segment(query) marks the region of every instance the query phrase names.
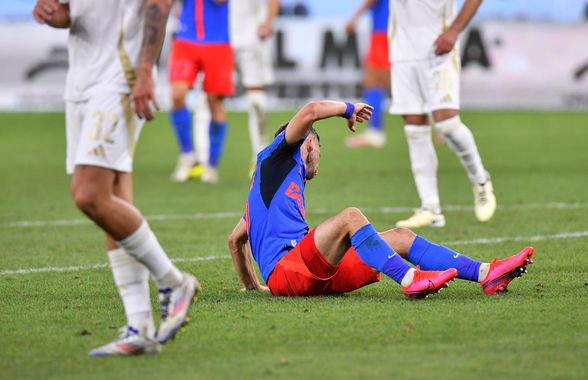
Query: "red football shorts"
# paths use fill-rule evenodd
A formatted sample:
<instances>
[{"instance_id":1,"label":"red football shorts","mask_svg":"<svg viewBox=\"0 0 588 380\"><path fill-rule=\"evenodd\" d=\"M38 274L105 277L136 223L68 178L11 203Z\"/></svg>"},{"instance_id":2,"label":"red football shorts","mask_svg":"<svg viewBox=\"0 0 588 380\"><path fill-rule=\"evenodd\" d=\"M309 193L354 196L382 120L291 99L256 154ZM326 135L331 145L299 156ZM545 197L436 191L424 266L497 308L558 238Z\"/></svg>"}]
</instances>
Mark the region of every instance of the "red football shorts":
<instances>
[{"instance_id":1,"label":"red football shorts","mask_svg":"<svg viewBox=\"0 0 588 380\"><path fill-rule=\"evenodd\" d=\"M315 229L313 229L301 240L299 244L279 260L268 280L268 286L273 296L315 296L345 293L350 292L380 280L380 274L376 272L361 260L354 249L350 248L344 256L341 262L336 266L329 264L320 253L315 245L314 238Z\"/></svg>"},{"instance_id":2,"label":"red football shorts","mask_svg":"<svg viewBox=\"0 0 588 380\"><path fill-rule=\"evenodd\" d=\"M169 66L170 80L171 83L180 82L186 82L191 88L199 72L204 73L203 90L207 93L226 96L234 94L233 74L234 66L234 60L232 50L229 44L196 44L181 40L174 40L173 42Z\"/></svg>"},{"instance_id":3,"label":"red football shorts","mask_svg":"<svg viewBox=\"0 0 588 380\"><path fill-rule=\"evenodd\" d=\"M366 56L364 64L366 66L378 69L390 69L389 50L388 38L386 33L372 33L371 40L368 52Z\"/></svg>"}]
</instances>

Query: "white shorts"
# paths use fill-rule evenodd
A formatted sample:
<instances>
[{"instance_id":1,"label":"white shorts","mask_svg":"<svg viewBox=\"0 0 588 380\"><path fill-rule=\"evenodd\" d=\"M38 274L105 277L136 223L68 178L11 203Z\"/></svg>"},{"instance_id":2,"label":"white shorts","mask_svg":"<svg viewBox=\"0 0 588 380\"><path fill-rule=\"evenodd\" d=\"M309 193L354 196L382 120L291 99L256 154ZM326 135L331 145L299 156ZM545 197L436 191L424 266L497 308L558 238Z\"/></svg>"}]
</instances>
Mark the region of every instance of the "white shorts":
<instances>
[{"instance_id":1,"label":"white shorts","mask_svg":"<svg viewBox=\"0 0 588 380\"><path fill-rule=\"evenodd\" d=\"M234 48L234 54L236 66L241 82L244 87L263 87L273 83L274 79L270 46L265 41L261 43L241 48Z\"/></svg>"},{"instance_id":2,"label":"white shorts","mask_svg":"<svg viewBox=\"0 0 588 380\"><path fill-rule=\"evenodd\" d=\"M88 165L102 167L122 172L131 172L135 147L144 122L136 116L132 104L132 98L130 94L122 94L110 93L96 95L88 100L79 102L66 101L66 131L67 141L66 170L68 174L73 174L76 165Z\"/></svg>"},{"instance_id":3,"label":"white shorts","mask_svg":"<svg viewBox=\"0 0 588 380\"><path fill-rule=\"evenodd\" d=\"M435 110L444 109L460 109L460 70L461 66L457 51L428 60L399 62L393 62L391 70L391 84L392 102L389 113L404 115L414 115L427 114Z\"/></svg>"}]
</instances>

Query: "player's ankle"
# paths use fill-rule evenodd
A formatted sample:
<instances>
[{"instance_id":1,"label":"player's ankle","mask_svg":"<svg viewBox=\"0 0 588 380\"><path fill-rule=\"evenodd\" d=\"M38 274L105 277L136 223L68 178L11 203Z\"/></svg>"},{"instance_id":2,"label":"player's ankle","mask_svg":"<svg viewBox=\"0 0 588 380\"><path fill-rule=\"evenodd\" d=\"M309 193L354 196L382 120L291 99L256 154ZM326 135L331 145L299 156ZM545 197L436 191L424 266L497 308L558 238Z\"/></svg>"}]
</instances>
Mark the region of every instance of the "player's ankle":
<instances>
[{"instance_id":1,"label":"player's ankle","mask_svg":"<svg viewBox=\"0 0 588 380\"><path fill-rule=\"evenodd\" d=\"M410 285L412 282L414 278L415 273L415 269L414 268L410 268L412 269L409 269L401 281L401 285L402 287L406 287Z\"/></svg>"}]
</instances>

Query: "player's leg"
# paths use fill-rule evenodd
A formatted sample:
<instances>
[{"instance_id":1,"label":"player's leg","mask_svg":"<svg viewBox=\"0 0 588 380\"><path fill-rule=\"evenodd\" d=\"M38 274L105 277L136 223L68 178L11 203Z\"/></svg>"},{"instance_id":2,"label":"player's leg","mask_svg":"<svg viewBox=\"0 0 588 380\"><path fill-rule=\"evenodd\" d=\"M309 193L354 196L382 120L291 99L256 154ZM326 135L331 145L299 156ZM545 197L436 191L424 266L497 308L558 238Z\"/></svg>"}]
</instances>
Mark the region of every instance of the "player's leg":
<instances>
[{"instance_id":1,"label":"player's leg","mask_svg":"<svg viewBox=\"0 0 588 380\"><path fill-rule=\"evenodd\" d=\"M372 35L370 47L364 63L364 77L363 84L364 92L363 96L366 103L371 105L375 108L372 113L372 117L366 130L358 135L349 137L346 141L346 145L350 147L381 147L385 145L386 139L384 128L384 102L390 88L390 67L388 51L388 42L386 34L379 34L377 33Z\"/></svg>"},{"instance_id":2,"label":"player's leg","mask_svg":"<svg viewBox=\"0 0 588 380\"><path fill-rule=\"evenodd\" d=\"M456 276L457 272L453 269L449 269L443 272L434 272L416 271L409 266L376 231L359 209L349 208L320 224L316 229L314 236L315 245L326 261L332 265L336 265L341 261L348 250L352 247L363 262L372 268L385 274L403 286L403 290L408 296L419 298L423 297L430 293L437 291Z\"/></svg>"},{"instance_id":3,"label":"player's leg","mask_svg":"<svg viewBox=\"0 0 588 380\"><path fill-rule=\"evenodd\" d=\"M170 60L170 79L172 91L172 108L170 113L171 121L180 150L180 155L178 159L176 167L172 173L171 180L175 182L184 182L188 180L190 171L196 160L193 147L192 126L191 115L186 105L186 98L189 88L193 85L197 71L196 57L194 55L194 46L186 42L176 40L173 42Z\"/></svg>"},{"instance_id":4,"label":"player's leg","mask_svg":"<svg viewBox=\"0 0 588 380\"><path fill-rule=\"evenodd\" d=\"M204 171L209 158L209 129L211 118L207 96L202 90L201 85L195 89L196 100L193 115L193 145L195 149L195 153L196 163L190 171L189 177L195 179L200 179Z\"/></svg>"},{"instance_id":5,"label":"player's leg","mask_svg":"<svg viewBox=\"0 0 588 380\"><path fill-rule=\"evenodd\" d=\"M427 114L425 98L420 77L418 73L420 63L413 63L399 62L392 65L392 105L390 110L391 114L402 114L405 124L404 129L407 140L410 161L414 180L421 203L420 208L416 209L413 215L396 223L397 227L415 228L427 226L440 227L445 226L445 218L441 212L437 181L437 157L432 140L431 128Z\"/></svg>"},{"instance_id":6,"label":"player's leg","mask_svg":"<svg viewBox=\"0 0 588 380\"><path fill-rule=\"evenodd\" d=\"M495 294L504 290L512 280L526 272L526 266L531 263L534 251L533 247L528 247L517 254L501 260L496 259L491 263L480 262L444 246L432 243L408 229L396 228L380 233L380 236L400 255L413 264L420 266L423 270L434 271L445 270L454 267L458 272L458 278L480 283L485 294Z\"/></svg>"},{"instance_id":7,"label":"player's leg","mask_svg":"<svg viewBox=\"0 0 588 380\"><path fill-rule=\"evenodd\" d=\"M459 103L460 95L459 88L460 64L456 52L432 61L430 69L426 73L429 77L430 87L431 107L436 129L443 135L449 148L456 154L467 173L473 188L475 200L475 212L478 219L483 222L490 220L494 213L496 206L496 202L490 177L483 165L475 140L471 131L460 119L459 110Z\"/></svg>"},{"instance_id":8,"label":"player's leg","mask_svg":"<svg viewBox=\"0 0 588 380\"><path fill-rule=\"evenodd\" d=\"M197 287L197 282L192 276L181 272L169 259L141 214L132 204L114 193L118 172L130 173L132 169L132 155L142 127L142 121L136 117L131 107L131 97L127 94L116 95L106 94L92 99L87 110L88 117L84 121L76 154L74 171L72 181L72 193L77 206L82 211L116 241L130 255L147 267L160 290L170 292L178 297L185 297L189 294L190 300ZM171 318L178 314L169 312L170 318L164 320L161 328L179 322ZM187 314L189 302L181 308L181 313Z\"/></svg>"},{"instance_id":9,"label":"player's leg","mask_svg":"<svg viewBox=\"0 0 588 380\"><path fill-rule=\"evenodd\" d=\"M233 79L234 60L232 51L230 45L215 45L213 46L206 46L203 50L203 66L204 76L203 89L207 94L211 117L209 134L210 140L210 156L207 168L201 178L203 182L211 183L215 183L219 181L218 168L222 155L228 130L227 119L224 103L224 98L233 94L234 90Z\"/></svg>"}]
</instances>

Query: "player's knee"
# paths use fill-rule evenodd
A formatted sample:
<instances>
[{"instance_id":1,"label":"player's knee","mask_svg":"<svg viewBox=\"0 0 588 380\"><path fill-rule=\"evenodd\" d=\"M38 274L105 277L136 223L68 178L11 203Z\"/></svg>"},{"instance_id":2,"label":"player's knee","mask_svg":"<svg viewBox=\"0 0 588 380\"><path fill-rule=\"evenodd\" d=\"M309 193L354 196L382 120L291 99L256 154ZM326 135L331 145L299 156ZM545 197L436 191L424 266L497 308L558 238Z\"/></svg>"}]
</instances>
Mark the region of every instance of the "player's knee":
<instances>
[{"instance_id":1,"label":"player's knee","mask_svg":"<svg viewBox=\"0 0 588 380\"><path fill-rule=\"evenodd\" d=\"M78 209L86 214L91 216L99 214L101 205L100 200L96 193L90 189L82 187L75 190L73 194L74 201Z\"/></svg>"},{"instance_id":2,"label":"player's knee","mask_svg":"<svg viewBox=\"0 0 588 380\"><path fill-rule=\"evenodd\" d=\"M460 118L459 114L455 115L438 121L436 121L435 125L436 129L444 135L448 135L455 130L459 128L463 125Z\"/></svg>"},{"instance_id":3,"label":"player's knee","mask_svg":"<svg viewBox=\"0 0 588 380\"><path fill-rule=\"evenodd\" d=\"M345 223L351 227L356 228L361 225L365 225L368 221L364 214L361 211L361 210L355 207L349 207L344 210L341 214L342 219Z\"/></svg>"},{"instance_id":4,"label":"player's knee","mask_svg":"<svg viewBox=\"0 0 588 380\"><path fill-rule=\"evenodd\" d=\"M404 242L411 242L416 238L416 234L412 231L409 229L401 227L393 228L393 232L398 240Z\"/></svg>"},{"instance_id":5,"label":"player's knee","mask_svg":"<svg viewBox=\"0 0 588 380\"><path fill-rule=\"evenodd\" d=\"M184 91L176 89L172 89L172 109L174 110L178 110L186 106L185 97L186 99L186 94Z\"/></svg>"}]
</instances>

